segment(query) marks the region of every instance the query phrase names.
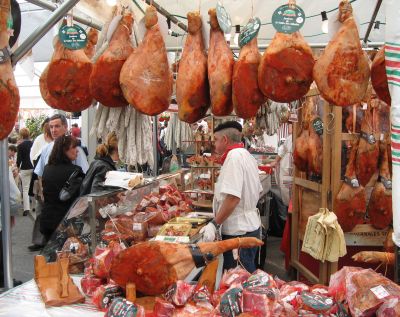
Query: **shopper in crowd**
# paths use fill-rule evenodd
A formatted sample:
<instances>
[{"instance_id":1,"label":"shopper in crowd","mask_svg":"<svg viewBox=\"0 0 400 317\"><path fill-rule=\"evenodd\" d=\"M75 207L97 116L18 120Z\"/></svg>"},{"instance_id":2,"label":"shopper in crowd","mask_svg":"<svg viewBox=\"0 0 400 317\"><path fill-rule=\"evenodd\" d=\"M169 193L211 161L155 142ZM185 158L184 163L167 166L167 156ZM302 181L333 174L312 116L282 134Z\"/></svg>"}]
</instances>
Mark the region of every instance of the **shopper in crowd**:
<instances>
[{"instance_id":1,"label":"shopper in crowd","mask_svg":"<svg viewBox=\"0 0 400 317\"><path fill-rule=\"evenodd\" d=\"M30 210L29 188L33 170L33 166L30 157L30 150L32 146L32 142L30 139L30 134L28 128L21 128L19 132L19 137L21 142L17 145L17 166L21 180L22 186L23 205L24 209L23 215L27 216Z\"/></svg>"},{"instance_id":2,"label":"shopper in crowd","mask_svg":"<svg viewBox=\"0 0 400 317\"><path fill-rule=\"evenodd\" d=\"M41 152L40 157L36 166L33 172L39 177L38 184L38 197L42 204L44 199L41 178L43 174L45 165L47 164L49 157L54 145L54 141L52 141L44 147ZM49 120L49 126L52 139L55 140L57 138L66 134L68 130L68 124L66 119L64 115L60 114L54 114ZM81 167L84 173L88 170L88 164L86 156L81 148L77 146L78 154L76 159L73 163ZM33 234L33 239L32 239L34 244L27 248L31 251L35 251L39 250L44 246L38 241L34 241L35 240L39 240L40 238L35 239L35 227L37 229L43 215L41 215L36 218Z\"/></svg>"},{"instance_id":3,"label":"shopper in crowd","mask_svg":"<svg viewBox=\"0 0 400 317\"><path fill-rule=\"evenodd\" d=\"M75 137L76 138L80 138L81 136L81 129L79 128L77 123L73 123L75 124L72 124L71 131L71 135Z\"/></svg>"},{"instance_id":4,"label":"shopper in crowd","mask_svg":"<svg viewBox=\"0 0 400 317\"><path fill-rule=\"evenodd\" d=\"M10 192L10 205L11 227L15 226L15 216L22 207L21 200L21 194L16 184L12 175L11 168L9 170ZM3 256L3 249L2 230L1 223L2 225L1 218L2 213L1 210L1 203L0 203L0 288L4 288L4 279ZM13 286L15 287L23 283L17 280L13 279ZM1 202L1 197L0 198L0 202Z\"/></svg>"},{"instance_id":5,"label":"shopper in crowd","mask_svg":"<svg viewBox=\"0 0 400 317\"><path fill-rule=\"evenodd\" d=\"M14 144L9 144L8 149L8 156L9 166L12 166L16 164L16 162L17 146Z\"/></svg>"},{"instance_id":6,"label":"shopper in crowd","mask_svg":"<svg viewBox=\"0 0 400 317\"><path fill-rule=\"evenodd\" d=\"M68 211L76 197L73 197L67 201L61 201L59 198L60 191L73 172L77 170L82 174L83 174L82 168L72 163L77 159L78 153L78 146L77 141L74 137L62 135L55 140L48 160L48 164L45 167L42 176L43 192L44 200L42 212L40 220L40 231L44 236L47 243L51 237L51 236Z\"/></svg>"},{"instance_id":7,"label":"shopper in crowd","mask_svg":"<svg viewBox=\"0 0 400 317\"><path fill-rule=\"evenodd\" d=\"M290 123L288 126L288 134L284 142L278 147L278 151L277 155L275 159L271 164L272 167L277 167L275 173L276 179L280 189L281 197L282 201L286 207L289 205L290 198L293 179L293 167L292 144L292 126ZM283 217L286 219L286 216Z\"/></svg>"},{"instance_id":8,"label":"shopper in crowd","mask_svg":"<svg viewBox=\"0 0 400 317\"><path fill-rule=\"evenodd\" d=\"M104 143L99 145L96 150L96 154L95 159L91 164L87 173L82 183L81 187L80 194L83 195L104 190L104 187L100 186L104 183L107 171L111 171L116 170L115 163L119 161L118 146L118 140L116 135L113 131L112 133L108 134Z\"/></svg>"},{"instance_id":9,"label":"shopper in crowd","mask_svg":"<svg viewBox=\"0 0 400 317\"><path fill-rule=\"evenodd\" d=\"M53 141L53 139L51 135L49 124L49 118L47 118L42 122L41 127L41 129L42 133L35 138L31 148L30 155L30 157L32 164L35 164L35 161L37 161L44 147L49 143Z\"/></svg>"},{"instance_id":10,"label":"shopper in crowd","mask_svg":"<svg viewBox=\"0 0 400 317\"><path fill-rule=\"evenodd\" d=\"M44 236L40 232L40 216L42 208L42 202L39 196L39 180L37 175L33 172L32 176L29 190L29 194L32 198L32 212L35 212L36 216L32 233L32 245L28 246L29 251L38 251L43 247L44 243ZM42 123L41 128L42 132L43 133L36 137L33 143L30 153L30 158L35 168L40 158L40 154L44 147L49 143L53 141L50 130L49 123L50 118L46 118Z\"/></svg>"},{"instance_id":11,"label":"shopper in crowd","mask_svg":"<svg viewBox=\"0 0 400 317\"><path fill-rule=\"evenodd\" d=\"M223 240L238 237L256 237L260 238L261 233L260 231L261 223L259 213L256 207L262 188L259 177L257 160L243 147L241 142L242 136L242 127L237 121L228 121L219 125L214 131L216 153L222 155L221 160L222 165L219 177L215 187L214 193L213 210L216 217L200 231L203 235L203 241L214 241L220 229L221 231ZM240 260L244 267L250 272L254 272L256 268L255 259L258 248L251 248L249 249L240 249ZM229 269L237 266L237 261L234 257L232 251L224 253L224 269Z\"/></svg>"}]
</instances>

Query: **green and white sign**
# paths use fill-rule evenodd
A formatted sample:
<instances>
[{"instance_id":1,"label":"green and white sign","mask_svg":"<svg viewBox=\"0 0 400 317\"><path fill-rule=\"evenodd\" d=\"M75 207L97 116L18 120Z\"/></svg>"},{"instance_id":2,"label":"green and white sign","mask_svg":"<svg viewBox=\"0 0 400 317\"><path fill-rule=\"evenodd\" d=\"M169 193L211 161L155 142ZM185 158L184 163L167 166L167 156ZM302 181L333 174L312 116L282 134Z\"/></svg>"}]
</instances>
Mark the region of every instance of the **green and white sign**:
<instances>
[{"instance_id":1,"label":"green and white sign","mask_svg":"<svg viewBox=\"0 0 400 317\"><path fill-rule=\"evenodd\" d=\"M323 124L322 120L318 117L314 119L312 123L313 127L315 131L318 135L322 135L323 133Z\"/></svg>"},{"instance_id":2,"label":"green and white sign","mask_svg":"<svg viewBox=\"0 0 400 317\"><path fill-rule=\"evenodd\" d=\"M290 34L295 32L299 30L304 24L305 20L305 14L303 10L299 6L295 5L290 5L286 4L288 5L283 5L276 9L272 17L272 23L277 32Z\"/></svg>"},{"instance_id":3,"label":"green and white sign","mask_svg":"<svg viewBox=\"0 0 400 317\"><path fill-rule=\"evenodd\" d=\"M239 46L242 47L248 43L257 36L261 26L261 22L259 18L255 17L256 18L251 18L248 23L242 30L239 36Z\"/></svg>"},{"instance_id":4,"label":"green and white sign","mask_svg":"<svg viewBox=\"0 0 400 317\"><path fill-rule=\"evenodd\" d=\"M59 38L64 47L65 47L72 50L76 50L85 48L87 43L87 35L84 29L78 25L73 24L75 25L70 26L66 25L61 27L59 31Z\"/></svg>"},{"instance_id":5,"label":"green and white sign","mask_svg":"<svg viewBox=\"0 0 400 317\"><path fill-rule=\"evenodd\" d=\"M232 24L231 19L229 14L221 3L221 2L218 1L216 8L216 13L218 21L218 23L222 31L226 34L230 33L231 32Z\"/></svg>"}]
</instances>

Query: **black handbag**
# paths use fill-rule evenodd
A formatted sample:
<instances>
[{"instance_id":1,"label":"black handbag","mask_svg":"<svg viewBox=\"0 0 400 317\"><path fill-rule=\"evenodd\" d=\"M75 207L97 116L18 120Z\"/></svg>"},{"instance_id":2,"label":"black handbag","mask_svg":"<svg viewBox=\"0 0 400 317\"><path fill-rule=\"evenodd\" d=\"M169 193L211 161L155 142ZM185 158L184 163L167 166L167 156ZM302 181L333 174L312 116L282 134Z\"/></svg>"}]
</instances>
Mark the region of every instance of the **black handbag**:
<instances>
[{"instance_id":1,"label":"black handbag","mask_svg":"<svg viewBox=\"0 0 400 317\"><path fill-rule=\"evenodd\" d=\"M80 187L82 183L84 176L80 170L75 170L70 176L63 186L59 194L59 199L64 202L76 197L79 195Z\"/></svg>"}]
</instances>

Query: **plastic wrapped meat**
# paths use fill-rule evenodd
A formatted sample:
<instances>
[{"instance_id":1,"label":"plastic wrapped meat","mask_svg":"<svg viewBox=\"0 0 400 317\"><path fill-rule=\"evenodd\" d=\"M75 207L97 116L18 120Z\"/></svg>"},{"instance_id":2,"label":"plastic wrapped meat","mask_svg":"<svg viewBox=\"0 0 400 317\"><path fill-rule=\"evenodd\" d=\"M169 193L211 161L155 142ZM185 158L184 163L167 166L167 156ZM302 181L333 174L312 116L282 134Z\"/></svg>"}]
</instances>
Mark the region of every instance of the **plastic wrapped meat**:
<instances>
[{"instance_id":1,"label":"plastic wrapped meat","mask_svg":"<svg viewBox=\"0 0 400 317\"><path fill-rule=\"evenodd\" d=\"M394 297L385 301L379 309L377 310L376 315L378 317L393 317L400 316L400 300L398 297Z\"/></svg>"},{"instance_id":2,"label":"plastic wrapped meat","mask_svg":"<svg viewBox=\"0 0 400 317\"><path fill-rule=\"evenodd\" d=\"M98 246L96 248L94 256L93 271L96 276L102 278L107 278L110 270L112 261L115 256L122 250L122 248L119 243L115 242L110 242L107 248L103 248Z\"/></svg>"},{"instance_id":3,"label":"plastic wrapped meat","mask_svg":"<svg viewBox=\"0 0 400 317\"><path fill-rule=\"evenodd\" d=\"M229 270L224 273L221 280L220 285L220 289L226 289L230 287L233 283L241 283L246 281L251 275L251 274L243 268L239 266L237 267Z\"/></svg>"},{"instance_id":4,"label":"plastic wrapped meat","mask_svg":"<svg viewBox=\"0 0 400 317\"><path fill-rule=\"evenodd\" d=\"M89 275L91 276L86 276L81 279L81 286L83 293L87 296L92 297L97 288L103 285L104 283L104 279L96 277L95 275Z\"/></svg>"},{"instance_id":5,"label":"plastic wrapped meat","mask_svg":"<svg viewBox=\"0 0 400 317\"><path fill-rule=\"evenodd\" d=\"M82 243L78 238L74 237L69 237L65 242L60 253L58 255L59 258L68 257L69 259L69 273L74 274L78 274L83 272L84 267L84 263L89 257L89 252L87 244Z\"/></svg>"},{"instance_id":6,"label":"plastic wrapped meat","mask_svg":"<svg viewBox=\"0 0 400 317\"><path fill-rule=\"evenodd\" d=\"M309 291L309 286L303 283L295 281L292 281L282 286L280 289L279 299L284 302L289 303L295 301L297 295L301 294L301 292L305 291Z\"/></svg>"},{"instance_id":7,"label":"plastic wrapped meat","mask_svg":"<svg viewBox=\"0 0 400 317\"><path fill-rule=\"evenodd\" d=\"M256 270L243 284L243 288L259 288L257 287L264 288L272 288L276 289L277 287L276 283L272 276L265 272L261 270Z\"/></svg>"},{"instance_id":8,"label":"plastic wrapped meat","mask_svg":"<svg viewBox=\"0 0 400 317\"><path fill-rule=\"evenodd\" d=\"M349 273L346 277L346 291L347 289L346 297L352 317L365 317L374 316L379 307L391 296L400 297L400 286L396 284L392 281L370 269L367 269L356 272Z\"/></svg>"},{"instance_id":9,"label":"plastic wrapped meat","mask_svg":"<svg viewBox=\"0 0 400 317\"><path fill-rule=\"evenodd\" d=\"M257 316L261 317L266 316L272 316L275 303L277 300L278 294L278 290L268 289L270 288L255 287L257 288L245 289L243 291L243 312L250 312L253 316Z\"/></svg>"},{"instance_id":10,"label":"plastic wrapped meat","mask_svg":"<svg viewBox=\"0 0 400 317\"><path fill-rule=\"evenodd\" d=\"M130 316L139 317L145 317L146 315L144 307L135 304L123 298L119 297L113 299L112 303L109 308L104 317L121 317L126 316L126 317Z\"/></svg>"},{"instance_id":11,"label":"plastic wrapped meat","mask_svg":"<svg viewBox=\"0 0 400 317\"><path fill-rule=\"evenodd\" d=\"M358 267L354 267L346 266L340 270L332 275L331 274L329 285L329 295L333 297L336 301L341 302L345 299L346 290L346 286L345 279L348 274L352 272L357 272L363 269Z\"/></svg>"},{"instance_id":12,"label":"plastic wrapped meat","mask_svg":"<svg viewBox=\"0 0 400 317\"><path fill-rule=\"evenodd\" d=\"M194 317L192 316L201 317L209 317L214 316L210 310L203 307L200 307L188 304L185 307L178 309L177 308L172 316L175 317Z\"/></svg>"},{"instance_id":13,"label":"plastic wrapped meat","mask_svg":"<svg viewBox=\"0 0 400 317\"><path fill-rule=\"evenodd\" d=\"M327 296L322 295L304 291L296 298L300 308L309 311L313 313L322 314L326 313L331 310L334 304L334 303L333 299Z\"/></svg>"},{"instance_id":14,"label":"plastic wrapped meat","mask_svg":"<svg viewBox=\"0 0 400 317\"><path fill-rule=\"evenodd\" d=\"M166 300L167 300L177 306L184 306L188 300L192 297L195 287L195 285L191 284L185 282L180 280L175 283L169 287L164 296Z\"/></svg>"},{"instance_id":15,"label":"plastic wrapped meat","mask_svg":"<svg viewBox=\"0 0 400 317\"><path fill-rule=\"evenodd\" d=\"M106 284L108 285L103 285L97 288L93 295L92 300L93 304L99 309L103 311L106 311L111 304L114 298L123 296L123 289L118 286L114 284Z\"/></svg>"},{"instance_id":16,"label":"plastic wrapped meat","mask_svg":"<svg viewBox=\"0 0 400 317\"><path fill-rule=\"evenodd\" d=\"M158 297L156 297L155 300L155 304L153 309L153 313L154 317L172 317L175 309L175 306L171 303Z\"/></svg>"},{"instance_id":17,"label":"plastic wrapped meat","mask_svg":"<svg viewBox=\"0 0 400 317\"><path fill-rule=\"evenodd\" d=\"M239 315L242 311L242 303L243 289L240 287L232 287L224 293L219 304L219 313L224 317L230 317Z\"/></svg>"}]
</instances>

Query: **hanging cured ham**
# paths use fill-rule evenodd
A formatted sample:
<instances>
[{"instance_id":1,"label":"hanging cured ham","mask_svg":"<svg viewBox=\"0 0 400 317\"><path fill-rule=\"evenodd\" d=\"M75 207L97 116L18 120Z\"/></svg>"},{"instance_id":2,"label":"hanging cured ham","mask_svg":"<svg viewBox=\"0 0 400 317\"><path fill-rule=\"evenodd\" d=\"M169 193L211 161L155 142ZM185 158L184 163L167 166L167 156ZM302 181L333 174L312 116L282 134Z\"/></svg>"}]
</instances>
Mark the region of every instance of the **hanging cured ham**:
<instances>
[{"instance_id":1,"label":"hanging cured ham","mask_svg":"<svg viewBox=\"0 0 400 317\"><path fill-rule=\"evenodd\" d=\"M339 30L328 44L323 53L315 64L313 74L314 79L323 98L331 103L342 107L355 104L361 102L366 92L368 84L370 72L368 60L361 47L358 30L353 16L351 4L347 0L343 0L339 6L339 20L342 24Z\"/></svg>"},{"instance_id":2,"label":"hanging cured ham","mask_svg":"<svg viewBox=\"0 0 400 317\"><path fill-rule=\"evenodd\" d=\"M383 46L378 52L375 57L372 63L371 70L371 79L372 85L379 98L390 106L391 104L391 98L389 90L386 71L385 58L385 51Z\"/></svg>"},{"instance_id":3,"label":"hanging cured ham","mask_svg":"<svg viewBox=\"0 0 400 317\"><path fill-rule=\"evenodd\" d=\"M258 80L259 86L264 95L270 99L279 102L290 102L298 99L304 96L308 91L313 80L314 57L311 49L304 39L300 32L295 32L291 34L286 34L277 32L271 43L262 57L258 73Z\"/></svg>"},{"instance_id":4,"label":"hanging cured ham","mask_svg":"<svg viewBox=\"0 0 400 317\"><path fill-rule=\"evenodd\" d=\"M41 95L46 104L53 108L57 109L58 101L58 100L51 95L48 89L47 82L48 73L49 65L44 69L44 70L40 77L39 82L39 86Z\"/></svg>"},{"instance_id":5,"label":"hanging cured ham","mask_svg":"<svg viewBox=\"0 0 400 317\"><path fill-rule=\"evenodd\" d=\"M335 209L334 211L338 218L338 220L344 232L349 232L358 224L362 224L364 221L366 210L366 195L364 187L358 182L356 174L356 167L355 165L358 146L358 142L354 142L351 151L345 174L345 179L340 190L335 199Z\"/></svg>"},{"instance_id":6,"label":"hanging cured ham","mask_svg":"<svg viewBox=\"0 0 400 317\"><path fill-rule=\"evenodd\" d=\"M88 33L88 41L86 46L84 50L85 53L91 61L95 53L95 47L97 43L99 34L98 30L94 29L96 28L91 28Z\"/></svg>"},{"instance_id":7,"label":"hanging cured ham","mask_svg":"<svg viewBox=\"0 0 400 317\"><path fill-rule=\"evenodd\" d=\"M90 106L93 99L89 90L89 80L92 70L92 64L83 49L75 50L71 50L63 46L60 41L55 40L55 50L52 58L48 66L48 70L44 77L47 75L47 89L44 90L46 99L46 91L48 91L56 103L53 107L58 109L71 112L75 112L84 110Z\"/></svg>"},{"instance_id":8,"label":"hanging cured ham","mask_svg":"<svg viewBox=\"0 0 400 317\"><path fill-rule=\"evenodd\" d=\"M376 183L372 192L367 211L372 225L373 226L378 229L383 229L390 225L393 219L392 208L392 189L391 176L389 168L388 151L387 145L383 142L380 147L380 173L378 181Z\"/></svg>"},{"instance_id":9,"label":"hanging cured ham","mask_svg":"<svg viewBox=\"0 0 400 317\"><path fill-rule=\"evenodd\" d=\"M188 20L188 33L182 55L180 60L176 85L176 96L179 109L179 119L188 123L194 123L204 117L210 105L209 88L207 74L207 57L205 49L202 31L202 20L199 12L191 12L187 14Z\"/></svg>"},{"instance_id":10,"label":"hanging cured ham","mask_svg":"<svg viewBox=\"0 0 400 317\"><path fill-rule=\"evenodd\" d=\"M90 80L90 92L95 99L104 105L110 107L122 107L128 105L128 102L125 98L122 92L119 79L122 66L133 51L133 48L130 37L132 28L133 20L132 14L129 13L123 16L113 35L107 48L97 60L94 65Z\"/></svg>"},{"instance_id":11,"label":"hanging cured ham","mask_svg":"<svg viewBox=\"0 0 400 317\"><path fill-rule=\"evenodd\" d=\"M10 134L14 126L18 113L20 100L19 91L15 81L10 58L4 63L0 63L0 114L1 112L0 121L0 140L2 140ZM10 0L0 0L0 50L7 49L9 42L9 34L7 28L7 22L10 12Z\"/></svg>"},{"instance_id":12,"label":"hanging cured ham","mask_svg":"<svg viewBox=\"0 0 400 317\"><path fill-rule=\"evenodd\" d=\"M225 116L231 114L233 109L232 100L232 77L234 61L232 53L225 39L224 34L219 25L217 20L216 9L209 9L208 13L210 17L210 42L208 54L208 77L210 86L211 108L213 114L217 116Z\"/></svg>"},{"instance_id":13,"label":"hanging cured ham","mask_svg":"<svg viewBox=\"0 0 400 317\"><path fill-rule=\"evenodd\" d=\"M195 266L189 246L183 244L169 243L154 241L147 241L133 246L120 252L117 257L113 260L110 272L110 278L119 285L125 288L128 281L135 283L137 290L146 295L154 295L163 294L167 289L171 285L178 280L184 280ZM264 243L256 238L238 238L215 242L201 243L197 245L204 256L209 253L214 257L224 252L238 248L250 248L260 246Z\"/></svg>"},{"instance_id":14,"label":"hanging cured ham","mask_svg":"<svg viewBox=\"0 0 400 317\"><path fill-rule=\"evenodd\" d=\"M314 102L313 98L307 98L307 99L304 105L302 123L302 129L299 136L296 138L293 156L294 163L299 170L308 173L308 174L313 173L320 176L322 172L322 142L320 137L314 129L312 123L317 117L314 110Z\"/></svg>"},{"instance_id":15,"label":"hanging cured ham","mask_svg":"<svg viewBox=\"0 0 400 317\"><path fill-rule=\"evenodd\" d=\"M145 19L145 25L147 30L142 42L131 54L121 69L120 78L120 84L125 98L134 108L143 113L149 115L157 115L168 109L172 93L173 83L172 73L169 67L166 50L163 38L160 31L156 9L150 5L146 10Z\"/></svg>"},{"instance_id":16,"label":"hanging cured ham","mask_svg":"<svg viewBox=\"0 0 400 317\"><path fill-rule=\"evenodd\" d=\"M258 50L257 39L256 37L241 48L239 58L234 65L232 85L233 89L233 104L236 115L245 119L255 117L259 109L264 101L264 97L259 88L257 79L258 69L261 57L261 56Z\"/></svg>"},{"instance_id":17,"label":"hanging cured ham","mask_svg":"<svg viewBox=\"0 0 400 317\"><path fill-rule=\"evenodd\" d=\"M359 181L362 186L366 186L369 182L377 170L378 166L379 148L378 144L374 136L372 114L373 108L369 107L365 112L363 120L361 124L361 128L360 139L356 160L356 169L357 177Z\"/></svg>"}]
</instances>

